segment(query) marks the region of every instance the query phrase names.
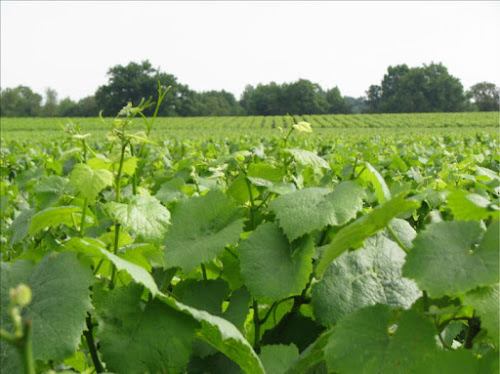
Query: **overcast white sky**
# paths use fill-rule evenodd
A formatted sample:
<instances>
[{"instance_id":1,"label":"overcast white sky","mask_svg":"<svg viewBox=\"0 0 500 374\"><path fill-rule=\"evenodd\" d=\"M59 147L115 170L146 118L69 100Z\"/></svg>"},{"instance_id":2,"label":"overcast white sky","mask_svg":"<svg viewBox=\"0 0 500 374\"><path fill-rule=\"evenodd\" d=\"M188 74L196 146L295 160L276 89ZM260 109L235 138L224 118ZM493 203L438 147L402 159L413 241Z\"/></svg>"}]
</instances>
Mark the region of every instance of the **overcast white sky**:
<instances>
[{"instance_id":1,"label":"overcast white sky","mask_svg":"<svg viewBox=\"0 0 500 374\"><path fill-rule=\"evenodd\" d=\"M183 83L198 91L226 89L239 97L246 84L291 82L301 77L319 83L325 90L338 85L343 95L362 96L371 84L379 84L388 66L404 63L420 67L423 63L442 62L451 74L459 78L466 89L481 80L500 84L500 2L241 2L185 2L81 1L23 2L1 0L1 86L5 88L24 84L41 93L48 87L55 88L61 98L68 96L75 100L94 93L98 86L107 83L106 71L114 65L149 59L154 66L174 75Z\"/></svg>"}]
</instances>

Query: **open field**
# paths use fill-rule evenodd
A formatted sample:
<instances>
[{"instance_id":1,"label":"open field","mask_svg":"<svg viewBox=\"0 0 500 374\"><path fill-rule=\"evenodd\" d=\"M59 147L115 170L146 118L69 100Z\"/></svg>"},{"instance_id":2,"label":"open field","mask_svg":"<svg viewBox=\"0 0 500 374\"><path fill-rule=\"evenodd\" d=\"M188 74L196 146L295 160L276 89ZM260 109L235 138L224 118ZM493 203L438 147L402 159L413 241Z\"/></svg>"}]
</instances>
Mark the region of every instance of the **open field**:
<instances>
[{"instance_id":1,"label":"open field","mask_svg":"<svg viewBox=\"0 0 500 374\"><path fill-rule=\"evenodd\" d=\"M453 373L494 374L499 368L499 227L500 167L498 113L461 113L453 114L294 116L293 125L282 117L159 118L147 137L148 124L136 119L75 119L71 134L57 126L69 123L66 119L3 118L0 167L1 318L2 336L33 347L33 351L2 344L0 365L6 373L21 373L29 355L34 356L36 372L199 373L303 374L396 373Z\"/></svg>"}]
</instances>

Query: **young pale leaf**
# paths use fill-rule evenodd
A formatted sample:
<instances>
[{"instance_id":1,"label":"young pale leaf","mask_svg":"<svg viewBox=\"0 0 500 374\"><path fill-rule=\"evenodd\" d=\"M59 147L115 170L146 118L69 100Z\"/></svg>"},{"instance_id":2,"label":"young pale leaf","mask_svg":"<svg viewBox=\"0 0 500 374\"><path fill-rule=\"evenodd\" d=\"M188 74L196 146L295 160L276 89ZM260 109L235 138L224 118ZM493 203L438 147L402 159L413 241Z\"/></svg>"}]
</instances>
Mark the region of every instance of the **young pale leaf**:
<instances>
[{"instance_id":1,"label":"young pale leaf","mask_svg":"<svg viewBox=\"0 0 500 374\"><path fill-rule=\"evenodd\" d=\"M308 281L312 270L312 256L314 252L314 244L312 238L306 236L292 253L290 243L275 223L267 223L260 226L241 243L239 248L241 267L241 273L247 287L253 296L257 298L267 298L275 300L293 295L300 294Z\"/></svg>"},{"instance_id":2,"label":"young pale leaf","mask_svg":"<svg viewBox=\"0 0 500 374\"><path fill-rule=\"evenodd\" d=\"M299 352L297 347L293 344L289 345L269 345L263 346L261 352L259 356L266 371L266 373L281 374L285 374L290 367L291 367L291 363L299 357Z\"/></svg>"},{"instance_id":3,"label":"young pale leaf","mask_svg":"<svg viewBox=\"0 0 500 374\"><path fill-rule=\"evenodd\" d=\"M489 287L484 287L472 290L465 295L463 303L466 305L474 306L476 310L476 314L480 317L481 323L481 328L487 330L489 336L498 349L499 346L499 338L500 334L499 323L499 301L500 297L499 292L499 285L498 283Z\"/></svg>"},{"instance_id":4,"label":"young pale leaf","mask_svg":"<svg viewBox=\"0 0 500 374\"><path fill-rule=\"evenodd\" d=\"M413 281L402 277L402 268L405 258L405 252L394 242L388 239L385 234L379 233L365 240L364 247L353 252L344 253L330 264L320 281L313 285L312 294L312 303L317 320L325 325L335 325L341 318L352 313L361 308L379 303L395 308L401 307L407 309L421 296L421 292Z\"/></svg>"},{"instance_id":5,"label":"young pale leaf","mask_svg":"<svg viewBox=\"0 0 500 374\"><path fill-rule=\"evenodd\" d=\"M236 244L243 230L243 221L240 217L240 213L234 206L231 200L218 191L212 191L203 196L193 197L179 202L174 208L172 214L172 225L164 240L165 247L165 266L170 267L180 267L187 272L198 266L202 263L213 259L222 252L226 245Z\"/></svg>"},{"instance_id":6,"label":"young pale leaf","mask_svg":"<svg viewBox=\"0 0 500 374\"><path fill-rule=\"evenodd\" d=\"M30 318L33 328L33 355L36 360L62 360L75 353L80 343L80 338L85 326L86 313L91 309L89 288L95 279L89 269L79 262L74 253L63 252L61 253L49 253L37 266L33 267L21 261L21 267L16 263L2 263L2 277L1 281L2 297L2 327L6 327L3 301L9 299L4 297L9 288L16 286L20 282L24 283L30 287L33 297L32 301L23 311L23 318ZM21 367L14 369L20 362L15 352L7 357L2 357L2 367L9 372L22 372ZM9 362L12 358L13 362Z\"/></svg>"},{"instance_id":7,"label":"young pale leaf","mask_svg":"<svg viewBox=\"0 0 500 374\"><path fill-rule=\"evenodd\" d=\"M344 227L336 235L323 254L316 268L316 274L320 277L332 261L345 251L349 249L356 249L363 245L363 241L368 237L373 235L378 231L387 226L391 220L400 214L416 209L421 204L414 200L406 200L402 196L398 196L380 205L370 212Z\"/></svg>"},{"instance_id":8,"label":"young pale leaf","mask_svg":"<svg viewBox=\"0 0 500 374\"><path fill-rule=\"evenodd\" d=\"M341 374L347 373L368 374L404 373L414 373L414 368L428 357L437 352L437 348L435 336L437 332L432 323L412 310L401 313L395 334L391 334L389 330L394 322L391 310L387 306L378 304L374 306L361 309L341 320L335 328L324 350L327 364L330 371Z\"/></svg>"},{"instance_id":9,"label":"young pale leaf","mask_svg":"<svg viewBox=\"0 0 500 374\"><path fill-rule=\"evenodd\" d=\"M319 230L328 225L335 226L339 226L343 225L355 217L362 207L362 199L365 195L363 189L354 182L349 181L338 184L333 192L324 188L310 187L280 196L271 202L270 209L275 211L280 225L289 239L293 240L301 236L314 230Z\"/></svg>"},{"instance_id":10,"label":"young pale leaf","mask_svg":"<svg viewBox=\"0 0 500 374\"><path fill-rule=\"evenodd\" d=\"M187 364L191 352L191 348L197 323L188 316L173 309L158 300L152 300L141 306L142 287L135 284L127 286L108 291L96 287L93 300L99 325L97 332L100 344L100 350L107 369L112 372L128 374L138 373L181 372Z\"/></svg>"},{"instance_id":11,"label":"young pale leaf","mask_svg":"<svg viewBox=\"0 0 500 374\"><path fill-rule=\"evenodd\" d=\"M76 164L72 172L70 178L71 183L75 186L77 190L83 198L87 199L88 203L94 201L100 192L107 187L113 185L113 175L110 171L102 169L98 170L94 170L85 164Z\"/></svg>"},{"instance_id":12,"label":"young pale leaf","mask_svg":"<svg viewBox=\"0 0 500 374\"><path fill-rule=\"evenodd\" d=\"M424 230L419 233L414 241L414 246L408 255L403 270L404 276L415 280L421 289L427 291L429 296L437 298L442 296L462 294L477 287L493 285L499 281L499 237L498 222L492 223L485 234L480 223L476 221L454 221L431 224ZM479 241L479 247L475 247Z\"/></svg>"},{"instance_id":13,"label":"young pale leaf","mask_svg":"<svg viewBox=\"0 0 500 374\"><path fill-rule=\"evenodd\" d=\"M298 131L301 132L306 132L311 133L312 131L311 125L308 122L302 121L298 123L293 125L293 128Z\"/></svg>"},{"instance_id":14,"label":"young pale leaf","mask_svg":"<svg viewBox=\"0 0 500 374\"><path fill-rule=\"evenodd\" d=\"M314 168L319 168L330 169L330 165L325 160L314 153L303 149L293 148L287 148L282 150L292 155L296 162L304 166L310 166Z\"/></svg>"},{"instance_id":15,"label":"young pale leaf","mask_svg":"<svg viewBox=\"0 0 500 374\"><path fill-rule=\"evenodd\" d=\"M77 225L81 222L82 211L80 207L72 206L62 206L60 207L48 208L35 214L30 221L29 234L32 235L39 231L50 227L54 228L62 224L64 224L70 227ZM93 217L88 213L85 218L86 226L91 225L94 221Z\"/></svg>"},{"instance_id":16,"label":"young pale leaf","mask_svg":"<svg viewBox=\"0 0 500 374\"><path fill-rule=\"evenodd\" d=\"M106 209L112 218L118 221L124 228L133 230L139 236L146 240L157 242L163 238L167 230L167 227L170 222L170 213L158 200L153 197L147 197L138 195L134 195L129 199L128 203L120 203L112 202L105 205Z\"/></svg>"}]
</instances>

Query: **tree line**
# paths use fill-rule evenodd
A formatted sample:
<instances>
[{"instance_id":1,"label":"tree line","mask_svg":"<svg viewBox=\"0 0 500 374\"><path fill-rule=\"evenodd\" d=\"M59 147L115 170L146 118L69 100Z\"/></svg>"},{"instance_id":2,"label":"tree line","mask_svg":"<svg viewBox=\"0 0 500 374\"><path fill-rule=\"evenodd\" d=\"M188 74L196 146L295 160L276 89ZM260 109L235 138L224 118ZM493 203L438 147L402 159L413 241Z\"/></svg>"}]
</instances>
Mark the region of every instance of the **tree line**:
<instances>
[{"instance_id":1,"label":"tree line","mask_svg":"<svg viewBox=\"0 0 500 374\"><path fill-rule=\"evenodd\" d=\"M178 81L175 76L154 68L148 60L138 63L132 62L125 66L117 65L109 69L107 84L100 86L93 95L74 101L69 98L58 99L57 91L49 88L45 91L45 97L25 86L2 89L0 111L1 117L24 117L29 116L52 117L80 117L97 116L102 109L104 116L114 116L129 100L136 105L143 98L155 97L158 83L171 87L159 112L159 116L220 116L306 114L442 112L477 111L499 111L499 89L493 83L480 82L465 91L459 79L451 75L444 65L433 63L419 67L409 67L405 64L388 67L387 72L379 85L371 85L366 92L367 96L355 98L342 95L338 87L325 90L318 84L305 79L300 79L294 82L279 84L272 82L268 84L248 85L238 101L232 93L225 91L216 91L196 92Z\"/></svg>"}]
</instances>

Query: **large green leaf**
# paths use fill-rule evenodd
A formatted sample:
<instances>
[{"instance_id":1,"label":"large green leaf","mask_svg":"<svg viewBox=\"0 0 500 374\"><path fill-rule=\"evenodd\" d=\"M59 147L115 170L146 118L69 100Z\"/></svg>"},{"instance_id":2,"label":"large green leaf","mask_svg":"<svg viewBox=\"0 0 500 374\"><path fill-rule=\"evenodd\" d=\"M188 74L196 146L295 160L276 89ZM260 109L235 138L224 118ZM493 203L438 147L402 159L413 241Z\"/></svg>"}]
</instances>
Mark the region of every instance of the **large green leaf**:
<instances>
[{"instance_id":1,"label":"large green leaf","mask_svg":"<svg viewBox=\"0 0 500 374\"><path fill-rule=\"evenodd\" d=\"M343 182L336 186L335 190L331 193L328 189L312 187L293 192L280 196L271 202L270 209L275 211L280 225L289 239L293 240L311 231L321 229L328 225L335 226L339 226L343 225L355 217L362 207L362 199L364 196L364 191L359 185L351 181Z\"/></svg>"},{"instance_id":2,"label":"large green leaf","mask_svg":"<svg viewBox=\"0 0 500 374\"><path fill-rule=\"evenodd\" d=\"M330 169L330 166L327 161L326 161L313 152L302 149L294 148L282 149L284 151L292 155L296 162L304 166L310 166L314 168L319 168Z\"/></svg>"},{"instance_id":3,"label":"large green leaf","mask_svg":"<svg viewBox=\"0 0 500 374\"><path fill-rule=\"evenodd\" d=\"M39 209L44 209L49 207L58 201L63 194L69 179L58 176L52 175L53 176L43 177L33 188L38 206Z\"/></svg>"},{"instance_id":4,"label":"large green leaf","mask_svg":"<svg viewBox=\"0 0 500 374\"><path fill-rule=\"evenodd\" d=\"M290 367L293 361L299 357L299 351L295 345L291 344L292 345L269 345L263 346L260 354L260 358L265 369L267 373L280 374L284 374Z\"/></svg>"},{"instance_id":5,"label":"large green leaf","mask_svg":"<svg viewBox=\"0 0 500 374\"><path fill-rule=\"evenodd\" d=\"M212 191L203 196L193 197L179 202L172 211L172 225L164 241L165 247L165 263L167 267L180 267L187 272L203 263L211 260L221 253L226 245L236 244L243 230L243 221L240 217L240 213L234 206L231 200L218 191Z\"/></svg>"},{"instance_id":6,"label":"large green leaf","mask_svg":"<svg viewBox=\"0 0 500 374\"><path fill-rule=\"evenodd\" d=\"M391 198L391 194L389 189L384 179L376 169L369 163L365 162L364 164L357 167L356 170L362 170L358 177L366 182L371 183L375 191L379 203L383 203Z\"/></svg>"},{"instance_id":7,"label":"large green leaf","mask_svg":"<svg viewBox=\"0 0 500 374\"><path fill-rule=\"evenodd\" d=\"M80 224L82 216L82 211L80 207L72 206L62 206L58 207L48 208L37 213L31 219L29 229L29 234L32 235L39 231L50 227L54 228L62 224L73 227ZM85 217L85 221L87 226L93 223L94 221L93 217L88 213Z\"/></svg>"},{"instance_id":8,"label":"large green leaf","mask_svg":"<svg viewBox=\"0 0 500 374\"><path fill-rule=\"evenodd\" d=\"M385 304L395 308L399 307L407 309L421 296L421 292L413 281L402 277L402 268L405 258L405 252L394 242L388 239L386 234L380 233L365 240L364 247L355 251L345 253L332 262L324 274L321 280L313 285L312 294L312 303L317 320L326 325L335 324L343 317L363 307L376 304Z\"/></svg>"},{"instance_id":9,"label":"large green leaf","mask_svg":"<svg viewBox=\"0 0 500 374\"><path fill-rule=\"evenodd\" d=\"M143 285L151 292L153 296L159 294L158 288L153 278L149 272L142 267L118 256L108 251L105 247L103 243L96 239L90 238L73 238L65 244L65 248L68 250L86 254L86 255L95 256L107 259L115 266L118 271L124 271L130 275L134 281Z\"/></svg>"},{"instance_id":10,"label":"large green leaf","mask_svg":"<svg viewBox=\"0 0 500 374\"><path fill-rule=\"evenodd\" d=\"M480 360L475 357L471 351L467 350L456 350L454 351L438 351L429 356L424 360L417 364L412 373L419 374L455 374L459 373L476 374L491 374L498 373L498 364L496 370L491 370L493 367L487 367L488 364L494 364L490 358L484 358ZM486 364L482 368L480 364Z\"/></svg>"},{"instance_id":11,"label":"large green leaf","mask_svg":"<svg viewBox=\"0 0 500 374\"><path fill-rule=\"evenodd\" d=\"M196 320L201 323L201 328L196 332L197 337L208 343L224 354L239 365L241 369L248 373L263 374L265 373L264 369L260 360L251 346L234 325L225 319L209 314L208 312L195 309L167 297L160 297L163 301L175 309L186 313L190 315Z\"/></svg>"},{"instance_id":12,"label":"large green leaf","mask_svg":"<svg viewBox=\"0 0 500 374\"><path fill-rule=\"evenodd\" d=\"M163 238L167 230L167 227L170 222L170 213L158 200L153 197L148 197L137 195L133 195L127 203L120 203L112 202L105 205L106 209L112 218L119 222L124 228L133 230L137 235L146 240L157 242Z\"/></svg>"},{"instance_id":13,"label":"large green leaf","mask_svg":"<svg viewBox=\"0 0 500 374\"><path fill-rule=\"evenodd\" d=\"M111 291L106 291L101 288L95 288L93 301L99 326L97 332L100 348L107 370L118 373L157 373L161 372L182 373L188 361L195 330L198 324L188 316L167 306L159 300L152 300L141 306L142 287L134 284L125 287L117 288Z\"/></svg>"},{"instance_id":14,"label":"large green leaf","mask_svg":"<svg viewBox=\"0 0 500 374\"><path fill-rule=\"evenodd\" d=\"M365 239L388 225L392 219L401 214L415 209L421 204L414 200L406 200L402 196L398 196L378 206L370 212L344 227L337 233L332 241L324 252L316 268L316 274L320 277L332 261L345 251L349 249L356 249L363 245Z\"/></svg>"},{"instance_id":15,"label":"large green leaf","mask_svg":"<svg viewBox=\"0 0 500 374\"><path fill-rule=\"evenodd\" d=\"M314 246L312 238L308 237L303 238L296 248L292 250L291 244L275 223L267 223L260 226L241 243L239 248L241 267L241 273L246 285L253 296L259 298L278 299L293 295L300 294L308 281L312 270L312 256L314 252Z\"/></svg>"},{"instance_id":16,"label":"large green leaf","mask_svg":"<svg viewBox=\"0 0 500 374\"><path fill-rule=\"evenodd\" d=\"M104 169L94 170L86 164L76 164L71 174L70 180L82 197L86 199L90 202L94 201L100 192L105 188L113 184L113 174L109 171Z\"/></svg>"},{"instance_id":17,"label":"large green leaf","mask_svg":"<svg viewBox=\"0 0 500 374\"><path fill-rule=\"evenodd\" d=\"M178 300L183 303L197 309L204 310L214 315L222 316L222 304L229 295L230 291L228 284L224 280L220 279L200 280L189 279L177 284L174 293Z\"/></svg>"},{"instance_id":18,"label":"large green leaf","mask_svg":"<svg viewBox=\"0 0 500 374\"><path fill-rule=\"evenodd\" d=\"M7 230L7 233L10 234L9 243L14 244L21 242L28 234L31 219L35 213L35 209L28 209L22 211L14 220Z\"/></svg>"},{"instance_id":19,"label":"large green leaf","mask_svg":"<svg viewBox=\"0 0 500 374\"><path fill-rule=\"evenodd\" d=\"M490 217L497 220L499 219L499 211L498 206L494 204L484 197L480 195L461 190L456 190L447 195L448 207L452 210L455 220L479 220L486 219Z\"/></svg>"},{"instance_id":20,"label":"large green leaf","mask_svg":"<svg viewBox=\"0 0 500 374\"><path fill-rule=\"evenodd\" d=\"M476 313L480 318L481 322L481 328L487 330L489 336L496 345L497 349L499 348L499 337L500 333L499 326L499 301L500 297L499 292L499 283L489 287L484 287L472 290L465 295L463 304L475 307Z\"/></svg>"},{"instance_id":21,"label":"large green leaf","mask_svg":"<svg viewBox=\"0 0 500 374\"><path fill-rule=\"evenodd\" d=\"M487 286L497 283L499 279L499 238L498 223L492 223L485 234L480 223L476 221L465 222L461 221L431 223L426 229L420 232L414 241L414 246L408 255L403 270L403 276L414 279L422 290L426 290L431 297L461 294L480 286ZM480 241L480 246L475 247Z\"/></svg>"},{"instance_id":22,"label":"large green leaf","mask_svg":"<svg viewBox=\"0 0 500 374\"><path fill-rule=\"evenodd\" d=\"M399 321L395 322L391 311L387 305L377 305L361 309L341 320L335 328L325 348L325 357L330 371L340 374L349 373L365 374L408 373L414 372L415 367L437 351L435 336L437 332L432 323L412 310L402 312ZM397 328L395 333L389 331Z\"/></svg>"},{"instance_id":23,"label":"large green leaf","mask_svg":"<svg viewBox=\"0 0 500 374\"><path fill-rule=\"evenodd\" d=\"M85 327L85 320L87 312L91 309L89 287L95 280L90 270L79 261L74 253L64 252L60 253L51 253L45 256L43 260L31 270L30 264L24 262L20 265L16 263L2 263L2 327L5 320L4 312L5 304L9 302L6 294L9 288L14 287L21 282L26 284L31 288L33 297L32 301L23 311L23 318L29 318L33 326L33 355L36 360L61 360L75 353L80 343L80 338ZM8 362L11 358L17 362L17 354L13 354L2 358L2 367L15 367L16 363ZM20 368L10 372L21 372Z\"/></svg>"}]
</instances>

